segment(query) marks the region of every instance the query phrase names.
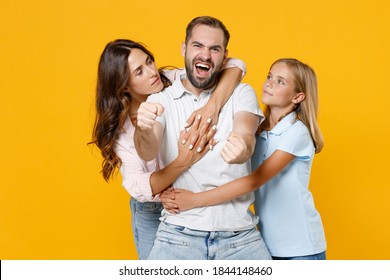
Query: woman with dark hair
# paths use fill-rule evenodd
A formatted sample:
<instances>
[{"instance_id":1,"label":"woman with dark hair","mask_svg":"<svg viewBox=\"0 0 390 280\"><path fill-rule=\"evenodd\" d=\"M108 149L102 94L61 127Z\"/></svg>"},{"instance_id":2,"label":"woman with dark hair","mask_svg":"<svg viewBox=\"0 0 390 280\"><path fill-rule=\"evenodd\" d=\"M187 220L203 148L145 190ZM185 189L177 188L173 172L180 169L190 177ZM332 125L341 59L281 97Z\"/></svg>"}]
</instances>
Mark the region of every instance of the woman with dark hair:
<instances>
[{"instance_id":1,"label":"woman with dark hair","mask_svg":"<svg viewBox=\"0 0 390 280\"><path fill-rule=\"evenodd\" d=\"M103 157L102 174L106 181L113 177L114 172L119 169L122 175L123 185L131 196L130 204L132 213L132 228L139 259L146 259L154 242L156 232L160 222L159 220L162 207L158 194L170 186L180 173L184 171L201 158L208 150L203 147L208 144L210 150L215 143L212 138L215 132L219 111L230 96L237 84L245 73L245 64L240 60L229 58L225 65L225 70L221 72L219 82L214 93L205 107L194 112L187 122L188 126L182 132L178 144L179 154L177 158L164 168L158 158L147 162L139 157L134 146L133 139L139 105L146 100L150 94L159 92L171 83L168 77L173 80L176 75L185 75L185 71L179 69L159 71L156 66L153 54L141 44L130 40L116 40L107 44L100 58L98 69L98 76L96 96L96 117L93 132L93 143L99 148ZM195 145L199 149L192 149Z\"/></svg>"}]
</instances>

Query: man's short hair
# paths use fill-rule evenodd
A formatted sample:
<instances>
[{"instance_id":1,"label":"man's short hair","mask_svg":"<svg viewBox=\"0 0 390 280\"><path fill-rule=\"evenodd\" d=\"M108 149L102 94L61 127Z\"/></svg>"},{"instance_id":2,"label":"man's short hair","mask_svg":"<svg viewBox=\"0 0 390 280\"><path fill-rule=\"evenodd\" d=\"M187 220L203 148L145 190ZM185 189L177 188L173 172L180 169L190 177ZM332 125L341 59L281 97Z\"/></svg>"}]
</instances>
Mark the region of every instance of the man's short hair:
<instances>
[{"instance_id":1,"label":"man's short hair","mask_svg":"<svg viewBox=\"0 0 390 280\"><path fill-rule=\"evenodd\" d=\"M230 34L229 32L223 23L219 20L213 17L209 16L201 16L195 18L187 25L185 43L187 44L192 35L192 31L196 26L201 25L206 25L210 27L216 28L220 28L223 31L224 35L224 46L226 50L230 38Z\"/></svg>"}]
</instances>

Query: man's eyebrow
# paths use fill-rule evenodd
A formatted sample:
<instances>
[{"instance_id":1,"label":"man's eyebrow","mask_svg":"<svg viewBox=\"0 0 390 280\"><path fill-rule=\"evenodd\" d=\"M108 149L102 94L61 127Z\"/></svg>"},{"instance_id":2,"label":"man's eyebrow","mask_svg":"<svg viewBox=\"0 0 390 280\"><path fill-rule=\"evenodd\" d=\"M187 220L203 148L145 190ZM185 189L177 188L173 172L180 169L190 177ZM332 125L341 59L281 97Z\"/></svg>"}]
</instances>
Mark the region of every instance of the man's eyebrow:
<instances>
[{"instance_id":1,"label":"man's eyebrow","mask_svg":"<svg viewBox=\"0 0 390 280\"><path fill-rule=\"evenodd\" d=\"M206 47L210 49L222 49L224 48L220 45L205 46L205 45L200 42L196 41L193 41L192 44L196 44L202 46L202 47Z\"/></svg>"},{"instance_id":2,"label":"man's eyebrow","mask_svg":"<svg viewBox=\"0 0 390 280\"><path fill-rule=\"evenodd\" d=\"M211 48L209 49L222 49L224 48L220 45L214 45L209 47Z\"/></svg>"},{"instance_id":3,"label":"man's eyebrow","mask_svg":"<svg viewBox=\"0 0 390 280\"><path fill-rule=\"evenodd\" d=\"M205 46L203 44L197 41L193 41L192 44L196 44L198 45Z\"/></svg>"}]
</instances>

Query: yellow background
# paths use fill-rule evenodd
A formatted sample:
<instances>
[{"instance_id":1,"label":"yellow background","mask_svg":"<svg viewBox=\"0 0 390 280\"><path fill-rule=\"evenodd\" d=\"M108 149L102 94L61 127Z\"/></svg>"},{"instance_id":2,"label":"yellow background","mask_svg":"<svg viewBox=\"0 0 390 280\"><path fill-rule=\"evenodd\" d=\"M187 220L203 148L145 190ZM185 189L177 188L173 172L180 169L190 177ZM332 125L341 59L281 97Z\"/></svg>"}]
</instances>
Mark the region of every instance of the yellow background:
<instances>
[{"instance_id":1,"label":"yellow background","mask_svg":"<svg viewBox=\"0 0 390 280\"><path fill-rule=\"evenodd\" d=\"M101 158L97 150L86 145L90 141L94 115L94 96L98 58L107 42L117 38L128 38L145 43L155 54L158 65L183 65L180 49L187 23L197 15L212 15L222 20L231 32L230 56L242 58L247 64L248 73L244 81L251 84L259 94L270 64L279 57L295 57L311 65L317 71L320 93L320 109L319 120L326 142L323 152L316 157L313 168L311 186L317 207L322 216L328 244L327 255L329 259L390 259L390 229L389 214L390 180L388 165L390 138L389 121L390 95L388 83L390 74L389 36L390 26L389 4L387 0L355 1L338 0L318 1L307 0L251 1L224 0L220 1L184 1L74 0L10 1L0 0L0 37L0 126L0 259L135 259L136 255L130 225L129 196L121 185L120 175L108 185L100 175Z\"/></svg>"}]
</instances>

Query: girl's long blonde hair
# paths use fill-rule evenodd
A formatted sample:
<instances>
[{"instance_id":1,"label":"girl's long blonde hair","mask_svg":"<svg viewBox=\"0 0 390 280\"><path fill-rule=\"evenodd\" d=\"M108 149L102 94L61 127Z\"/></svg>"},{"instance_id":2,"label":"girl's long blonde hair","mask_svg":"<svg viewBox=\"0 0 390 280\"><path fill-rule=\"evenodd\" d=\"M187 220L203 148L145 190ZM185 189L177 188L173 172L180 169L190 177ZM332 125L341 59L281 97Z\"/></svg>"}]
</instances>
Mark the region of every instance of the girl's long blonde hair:
<instances>
[{"instance_id":1,"label":"girl's long blonde hair","mask_svg":"<svg viewBox=\"0 0 390 280\"><path fill-rule=\"evenodd\" d=\"M318 93L317 78L313 69L308 65L296 59L290 58L284 58L276 60L271 66L270 69L277 63L285 63L291 71L295 80L295 92L297 93L301 92L305 93L305 99L294 109L297 115L297 119L301 120L308 128L314 143L315 149L315 153L319 153L322 149L324 145L324 140L317 121L318 109ZM270 114L270 110L268 106L265 106L265 126Z\"/></svg>"}]
</instances>

